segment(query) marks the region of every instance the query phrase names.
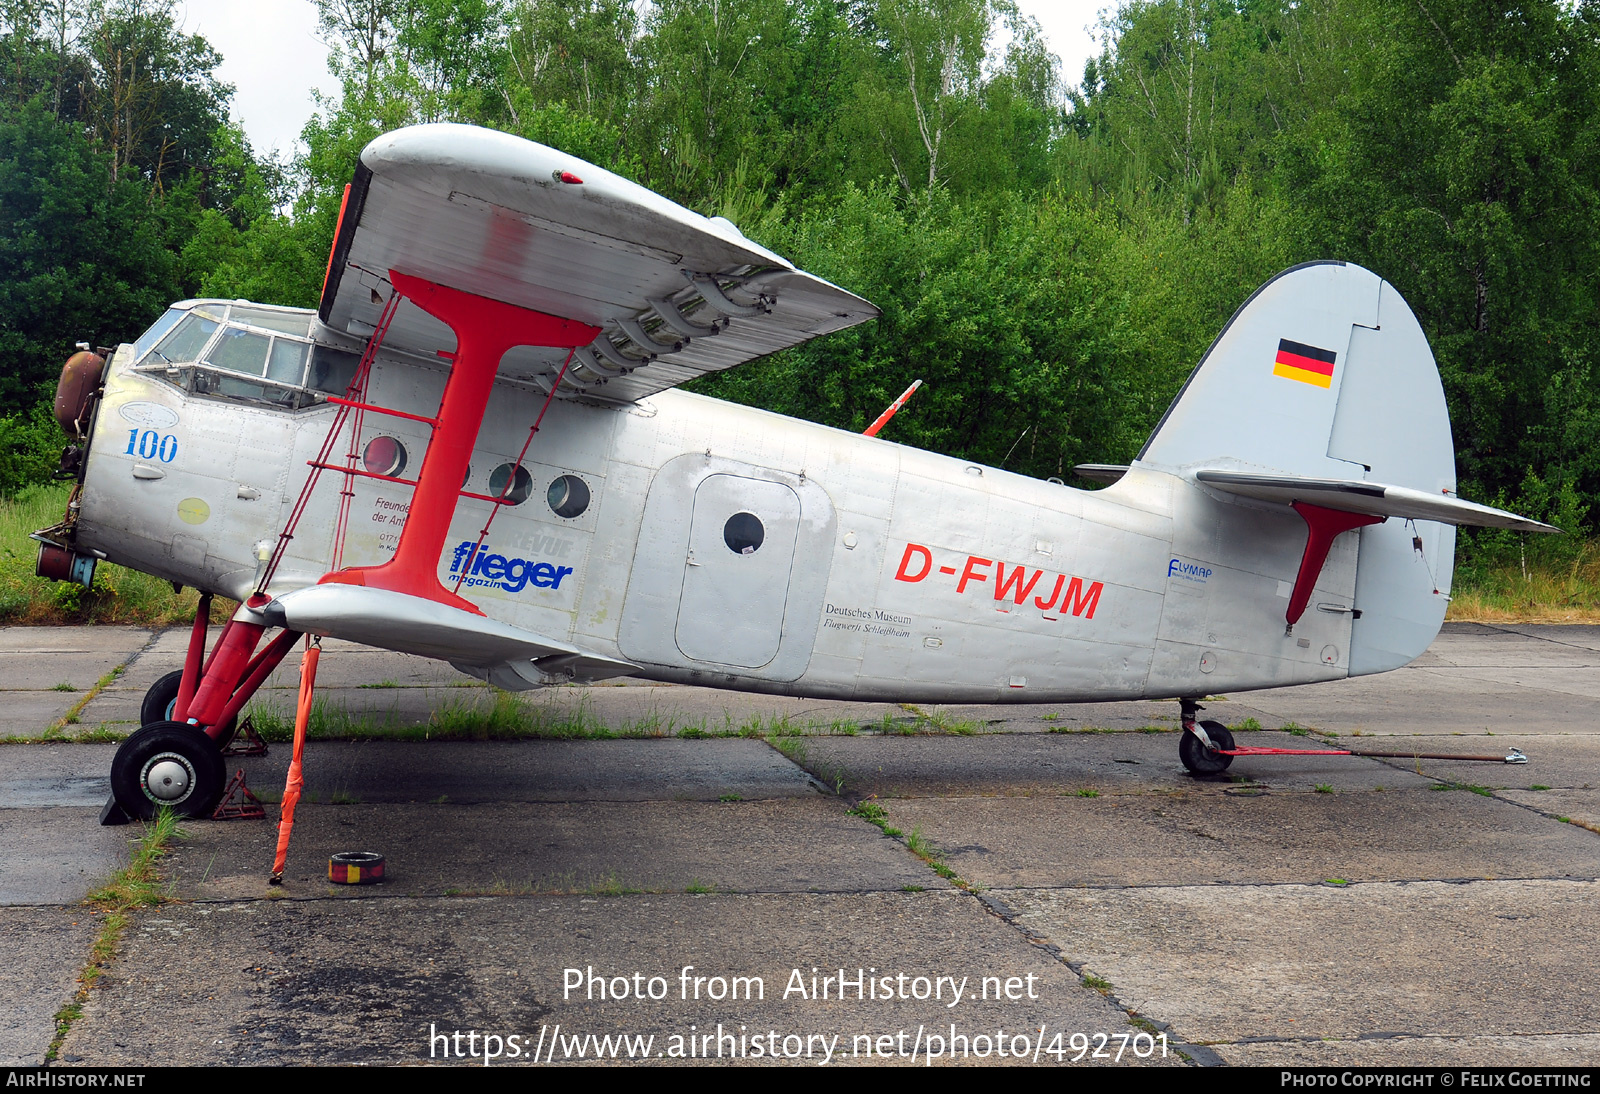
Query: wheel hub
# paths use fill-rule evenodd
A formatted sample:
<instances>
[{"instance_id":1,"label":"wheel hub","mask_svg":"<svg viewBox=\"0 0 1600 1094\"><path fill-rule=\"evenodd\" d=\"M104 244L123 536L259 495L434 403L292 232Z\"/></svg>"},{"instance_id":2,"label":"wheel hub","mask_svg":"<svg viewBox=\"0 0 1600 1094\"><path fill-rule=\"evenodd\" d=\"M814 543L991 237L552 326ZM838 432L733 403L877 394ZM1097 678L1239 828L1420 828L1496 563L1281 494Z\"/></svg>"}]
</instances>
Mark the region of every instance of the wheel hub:
<instances>
[{"instance_id":1,"label":"wheel hub","mask_svg":"<svg viewBox=\"0 0 1600 1094\"><path fill-rule=\"evenodd\" d=\"M168 752L152 758L146 765L141 782L146 794L159 803L176 804L188 796L195 784L195 773L184 757Z\"/></svg>"}]
</instances>

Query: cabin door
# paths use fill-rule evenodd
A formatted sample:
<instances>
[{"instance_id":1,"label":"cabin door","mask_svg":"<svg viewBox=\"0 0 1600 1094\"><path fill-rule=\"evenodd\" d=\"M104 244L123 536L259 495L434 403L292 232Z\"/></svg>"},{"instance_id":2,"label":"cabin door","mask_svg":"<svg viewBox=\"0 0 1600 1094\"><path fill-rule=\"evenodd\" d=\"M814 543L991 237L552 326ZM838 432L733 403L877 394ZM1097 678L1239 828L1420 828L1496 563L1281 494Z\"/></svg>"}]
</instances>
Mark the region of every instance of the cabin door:
<instances>
[{"instance_id":1,"label":"cabin door","mask_svg":"<svg viewBox=\"0 0 1600 1094\"><path fill-rule=\"evenodd\" d=\"M675 634L678 649L690 660L756 669L771 662L778 652L782 637L801 508L796 492L783 483L728 474L714 474L703 479L695 490L687 556Z\"/></svg>"}]
</instances>

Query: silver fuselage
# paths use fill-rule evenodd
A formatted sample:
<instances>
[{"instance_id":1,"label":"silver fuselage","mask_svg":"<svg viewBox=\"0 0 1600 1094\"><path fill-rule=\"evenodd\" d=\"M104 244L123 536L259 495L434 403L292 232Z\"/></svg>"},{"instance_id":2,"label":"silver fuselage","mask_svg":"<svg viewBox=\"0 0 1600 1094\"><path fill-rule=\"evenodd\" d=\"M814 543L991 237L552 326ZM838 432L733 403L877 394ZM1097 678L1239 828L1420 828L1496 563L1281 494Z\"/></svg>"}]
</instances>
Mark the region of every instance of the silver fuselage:
<instances>
[{"instance_id":1,"label":"silver fuselage","mask_svg":"<svg viewBox=\"0 0 1600 1094\"><path fill-rule=\"evenodd\" d=\"M1286 635L1282 616L1305 534L1291 510L1216 495L1179 473L1137 465L1113 488L1086 491L670 389L637 404L604 407L556 399L523 460L533 487L523 504L502 507L469 574L460 565L494 506L462 498L437 573L493 619L637 665L643 678L791 695L913 702L1043 702L1162 698L1326 680L1348 676L1358 548L1354 535L1336 542L1305 617ZM337 409L324 401L293 411L193 393L133 365L133 346L123 345L109 366L87 461L77 543L123 566L240 599L248 595L300 492ZM392 554L407 515L410 489L399 483L357 479L339 565L379 564ZM525 384L500 383L485 415L465 491L488 493L491 471L515 460L544 396ZM323 474L269 593L312 584L333 566L341 475ZM377 358L367 399L370 403L430 415L448 378L445 367ZM407 477L422 465L427 425L368 413L357 450L381 433L405 446ZM563 474L580 478L592 496L582 514L564 519L547 504L546 487ZM760 546L735 551L728 520L744 512L761 521Z\"/></svg>"}]
</instances>

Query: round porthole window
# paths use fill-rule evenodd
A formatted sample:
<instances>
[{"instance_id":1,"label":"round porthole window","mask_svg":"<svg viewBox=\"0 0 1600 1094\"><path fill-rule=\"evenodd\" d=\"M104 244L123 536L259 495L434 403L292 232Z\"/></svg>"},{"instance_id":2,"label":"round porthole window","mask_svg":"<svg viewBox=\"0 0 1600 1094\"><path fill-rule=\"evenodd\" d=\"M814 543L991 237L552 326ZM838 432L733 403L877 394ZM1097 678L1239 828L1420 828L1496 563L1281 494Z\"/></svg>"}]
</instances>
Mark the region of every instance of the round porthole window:
<instances>
[{"instance_id":1,"label":"round porthole window","mask_svg":"<svg viewBox=\"0 0 1600 1094\"><path fill-rule=\"evenodd\" d=\"M506 504L519 505L529 497L533 489L531 476L525 468L507 463L499 466L492 473L489 480L489 494L497 499L503 499Z\"/></svg>"},{"instance_id":2,"label":"round porthole window","mask_svg":"<svg viewBox=\"0 0 1600 1094\"><path fill-rule=\"evenodd\" d=\"M591 499L590 489L581 479L573 475L562 475L552 481L547 492L547 499L550 509L557 515L564 518L574 518L586 511Z\"/></svg>"},{"instance_id":3,"label":"round porthole window","mask_svg":"<svg viewBox=\"0 0 1600 1094\"><path fill-rule=\"evenodd\" d=\"M406 448L394 437L379 435L368 442L363 451L362 461L365 468L370 473L389 476L397 476L404 470L407 460Z\"/></svg>"},{"instance_id":4,"label":"round porthole window","mask_svg":"<svg viewBox=\"0 0 1600 1094\"><path fill-rule=\"evenodd\" d=\"M753 514L746 512L739 512L730 517L724 526L724 540L730 550L737 554L752 554L759 549L764 540L764 528L761 521Z\"/></svg>"}]
</instances>

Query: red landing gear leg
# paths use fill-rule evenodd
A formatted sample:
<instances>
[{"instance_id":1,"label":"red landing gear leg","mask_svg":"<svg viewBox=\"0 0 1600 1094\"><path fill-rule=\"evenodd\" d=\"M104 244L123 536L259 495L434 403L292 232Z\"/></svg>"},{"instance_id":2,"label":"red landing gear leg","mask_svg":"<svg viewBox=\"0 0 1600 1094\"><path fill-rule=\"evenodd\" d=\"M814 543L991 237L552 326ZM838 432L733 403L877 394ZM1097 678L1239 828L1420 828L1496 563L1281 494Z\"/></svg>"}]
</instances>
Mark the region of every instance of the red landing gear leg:
<instances>
[{"instance_id":1,"label":"red landing gear leg","mask_svg":"<svg viewBox=\"0 0 1600 1094\"><path fill-rule=\"evenodd\" d=\"M219 748L242 708L301 636L285 630L258 653L254 652L266 626L237 617L228 624L203 669L199 669L206 631L205 610L197 613L183 675L171 720L154 721L128 737L117 750L111 769L112 795L100 817L104 826L153 817L160 808L169 808L184 817L210 817L223 791L227 776ZM191 699L185 701L184 690L193 669L200 678Z\"/></svg>"}]
</instances>

